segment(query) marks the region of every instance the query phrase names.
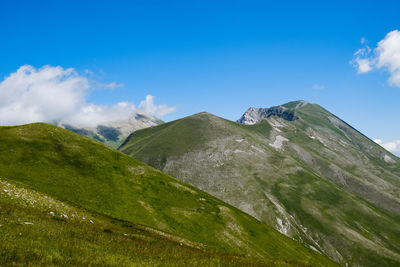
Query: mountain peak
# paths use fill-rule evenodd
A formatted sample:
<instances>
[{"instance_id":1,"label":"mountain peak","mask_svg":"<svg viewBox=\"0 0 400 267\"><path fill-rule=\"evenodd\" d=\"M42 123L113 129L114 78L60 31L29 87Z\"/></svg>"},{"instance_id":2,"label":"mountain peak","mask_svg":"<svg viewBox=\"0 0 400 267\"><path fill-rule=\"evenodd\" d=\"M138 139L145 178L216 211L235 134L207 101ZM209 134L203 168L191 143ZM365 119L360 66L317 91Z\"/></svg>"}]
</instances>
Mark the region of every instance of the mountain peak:
<instances>
[{"instance_id":1,"label":"mountain peak","mask_svg":"<svg viewBox=\"0 0 400 267\"><path fill-rule=\"evenodd\" d=\"M307 106L305 105L310 104L309 102L302 100L298 100L296 101L292 101L282 105L281 106L287 107L287 108L295 110L302 107Z\"/></svg>"},{"instance_id":2,"label":"mountain peak","mask_svg":"<svg viewBox=\"0 0 400 267\"><path fill-rule=\"evenodd\" d=\"M214 116L214 115L208 112L202 111L204 112L200 112L198 113L192 115L194 116Z\"/></svg>"},{"instance_id":3,"label":"mountain peak","mask_svg":"<svg viewBox=\"0 0 400 267\"><path fill-rule=\"evenodd\" d=\"M207 112L201 112L188 116L182 119L189 119L189 120L194 118L201 119L216 120L220 120L224 119L220 117L211 113Z\"/></svg>"}]
</instances>

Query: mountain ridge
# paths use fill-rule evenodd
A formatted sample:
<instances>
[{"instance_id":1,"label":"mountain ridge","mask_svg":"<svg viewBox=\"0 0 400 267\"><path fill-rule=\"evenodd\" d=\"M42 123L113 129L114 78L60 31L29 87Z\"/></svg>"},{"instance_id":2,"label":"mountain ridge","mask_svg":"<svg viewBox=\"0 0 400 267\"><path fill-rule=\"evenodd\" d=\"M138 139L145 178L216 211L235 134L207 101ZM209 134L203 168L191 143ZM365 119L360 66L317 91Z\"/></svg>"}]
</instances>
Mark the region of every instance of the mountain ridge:
<instances>
[{"instance_id":1,"label":"mountain ridge","mask_svg":"<svg viewBox=\"0 0 400 267\"><path fill-rule=\"evenodd\" d=\"M194 244L201 244L201 249L256 258L267 262L286 263L312 265L335 265L325 257L306 248L230 205L194 187L184 183L90 138L47 124L38 123L22 126L0 127L0 177L24 185L28 188L42 193L57 200L91 212L155 229L178 238L182 238Z\"/></svg>"}]
</instances>

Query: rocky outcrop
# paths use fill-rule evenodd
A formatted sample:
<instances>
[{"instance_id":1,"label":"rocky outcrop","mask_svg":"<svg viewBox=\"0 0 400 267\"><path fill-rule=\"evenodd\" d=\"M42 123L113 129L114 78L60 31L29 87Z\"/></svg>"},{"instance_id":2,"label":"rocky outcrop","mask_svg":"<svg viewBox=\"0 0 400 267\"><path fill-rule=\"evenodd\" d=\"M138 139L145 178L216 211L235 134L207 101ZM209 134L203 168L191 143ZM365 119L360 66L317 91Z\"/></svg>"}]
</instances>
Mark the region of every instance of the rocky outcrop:
<instances>
[{"instance_id":1,"label":"rocky outcrop","mask_svg":"<svg viewBox=\"0 0 400 267\"><path fill-rule=\"evenodd\" d=\"M265 108L256 108L252 107L247 110L237 122L242 124L251 125L256 123L260 121L265 118L268 118L272 116L276 116L284 119L288 121L293 121L299 119L299 117L295 115L295 112L286 107L282 106L273 106L275 107Z\"/></svg>"}]
</instances>

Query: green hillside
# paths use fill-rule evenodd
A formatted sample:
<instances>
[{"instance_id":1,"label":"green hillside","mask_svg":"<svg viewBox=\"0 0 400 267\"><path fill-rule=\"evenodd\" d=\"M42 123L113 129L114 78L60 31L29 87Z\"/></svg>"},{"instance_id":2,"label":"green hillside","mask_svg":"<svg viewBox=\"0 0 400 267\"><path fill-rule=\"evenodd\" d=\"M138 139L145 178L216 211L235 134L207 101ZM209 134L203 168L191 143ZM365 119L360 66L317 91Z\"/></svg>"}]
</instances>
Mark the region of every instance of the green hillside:
<instances>
[{"instance_id":1,"label":"green hillside","mask_svg":"<svg viewBox=\"0 0 400 267\"><path fill-rule=\"evenodd\" d=\"M286 264L329 265L334 264L325 257L303 246L244 213L213 197L197 189L160 172L130 157L88 138L54 126L39 123L22 126L10 127L0 127L0 176L2 181L9 181L11 186L21 187L30 194L38 194L46 199L53 199L62 206L75 211L68 213L68 219L62 218L56 204L40 208L25 205L26 200L1 194L1 212L2 252L12 257L5 257L7 262L30 262L35 260L54 263L85 264L88 260L84 256L94 254L90 262L117 265L124 261L128 262L141 253L128 238L138 232L145 231L145 236L152 235L156 240L143 245L148 254L144 254L142 263L162 262L171 252L170 265L182 254L182 262L190 262L190 253L194 254L192 260L201 262L202 255L217 263L225 264L236 260L235 256L225 255L243 255L247 258L239 257L238 263L258 263L247 257L256 257L266 263ZM86 218L95 217L93 226L85 220L71 219L70 213L86 214ZM25 237L18 242L13 242L19 235ZM56 219L49 215L50 210L56 213ZM66 254L72 257L71 263L65 259ZM122 255L119 263L115 259L116 255ZM184 246L181 252L176 242ZM35 249L38 240L42 240L39 247ZM132 229L125 229L127 225L132 225ZM27 226L37 230L31 232ZM129 237L119 235L125 232ZM28 221L34 224L23 224ZM165 245L167 251L162 252Z\"/></svg>"},{"instance_id":2,"label":"green hillside","mask_svg":"<svg viewBox=\"0 0 400 267\"><path fill-rule=\"evenodd\" d=\"M20 184L0 178L0 266L16 265L20 266L55 265L83 266L92 265L120 266L145 265L152 266L157 265L180 266L246 266L250 265L259 266L274 264L286 265L286 262L264 259L263 261L252 258L196 249L191 246L187 241L151 228L104 216L79 209L39 192L24 187Z\"/></svg>"},{"instance_id":3,"label":"green hillside","mask_svg":"<svg viewBox=\"0 0 400 267\"><path fill-rule=\"evenodd\" d=\"M271 110L285 110L286 114L292 112L293 121L277 116L260 119L252 126L226 120L207 113L198 114L162 125L141 130L133 133L121 147L121 151L217 197L249 214L291 237L345 265L380 266L398 266L400 262L400 160L341 120L318 105L297 100ZM255 110L250 110L248 118L258 118Z\"/></svg>"}]
</instances>

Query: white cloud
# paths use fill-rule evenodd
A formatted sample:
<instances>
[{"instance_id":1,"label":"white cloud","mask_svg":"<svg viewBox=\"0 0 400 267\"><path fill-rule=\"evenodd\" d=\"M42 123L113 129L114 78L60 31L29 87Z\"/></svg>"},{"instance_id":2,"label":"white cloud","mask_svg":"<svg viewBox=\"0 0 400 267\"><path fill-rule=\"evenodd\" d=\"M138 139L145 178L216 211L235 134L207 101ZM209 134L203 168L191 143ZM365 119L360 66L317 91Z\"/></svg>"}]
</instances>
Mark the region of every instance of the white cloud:
<instances>
[{"instance_id":1,"label":"white cloud","mask_svg":"<svg viewBox=\"0 0 400 267\"><path fill-rule=\"evenodd\" d=\"M312 87L312 89L318 90L322 90L326 87L324 85L316 84L315 83Z\"/></svg>"},{"instance_id":2,"label":"white cloud","mask_svg":"<svg viewBox=\"0 0 400 267\"><path fill-rule=\"evenodd\" d=\"M126 86L122 83L110 82L112 83L104 84L103 86L104 88L111 89L115 89L120 88Z\"/></svg>"},{"instance_id":3,"label":"white cloud","mask_svg":"<svg viewBox=\"0 0 400 267\"><path fill-rule=\"evenodd\" d=\"M380 145L387 150L392 153L396 155L400 156L400 139L398 140L386 142L384 142L380 139L374 139L375 142Z\"/></svg>"},{"instance_id":4,"label":"white cloud","mask_svg":"<svg viewBox=\"0 0 400 267\"><path fill-rule=\"evenodd\" d=\"M367 41L366 40L365 37L362 37L360 41L362 45L363 44Z\"/></svg>"},{"instance_id":5,"label":"white cloud","mask_svg":"<svg viewBox=\"0 0 400 267\"><path fill-rule=\"evenodd\" d=\"M372 70L372 66L370 60L368 59L357 58L356 57L355 62L358 66L358 73L361 74L370 72Z\"/></svg>"},{"instance_id":6,"label":"white cloud","mask_svg":"<svg viewBox=\"0 0 400 267\"><path fill-rule=\"evenodd\" d=\"M109 122L125 120L133 116L136 112L136 108L133 103L125 102L120 102L111 106L91 104L82 105L78 110L70 115L61 120L65 123L69 123L77 125L88 126L93 126L101 124L105 124Z\"/></svg>"},{"instance_id":7,"label":"white cloud","mask_svg":"<svg viewBox=\"0 0 400 267\"><path fill-rule=\"evenodd\" d=\"M380 139L374 139L373 141L378 144L382 144L384 142Z\"/></svg>"},{"instance_id":8,"label":"white cloud","mask_svg":"<svg viewBox=\"0 0 400 267\"><path fill-rule=\"evenodd\" d=\"M141 109L156 116L157 117L162 117L169 113L170 113L176 110L176 107L170 107L166 105L155 105L154 102L154 96L150 95L147 95L145 100L141 101L139 105L139 109Z\"/></svg>"},{"instance_id":9,"label":"white cloud","mask_svg":"<svg viewBox=\"0 0 400 267\"><path fill-rule=\"evenodd\" d=\"M400 87L400 31L396 30L387 34L385 38L378 43L376 50L377 58L377 62L376 64L377 68L386 68L391 75L389 81L393 85Z\"/></svg>"},{"instance_id":10,"label":"white cloud","mask_svg":"<svg viewBox=\"0 0 400 267\"><path fill-rule=\"evenodd\" d=\"M351 63L357 68L359 74L367 73L373 70L383 69L387 71L390 75L389 80L389 85L400 87L400 31L396 30L390 32L386 35L384 39L379 41L371 56L371 48L368 47L360 49L354 54L354 57Z\"/></svg>"},{"instance_id":11,"label":"white cloud","mask_svg":"<svg viewBox=\"0 0 400 267\"><path fill-rule=\"evenodd\" d=\"M124 120L135 114L136 108L133 103L125 102L121 102L114 105L98 105L94 103L87 103L86 98L91 87L91 84L85 76L80 75L72 68L65 69L59 66L55 67L47 66L37 69L29 65L24 65L0 82L0 125L16 125L37 122L44 122L63 121L83 125L93 125L118 120ZM153 113L149 109L148 112L161 117L176 109L164 105L156 106L152 105L156 108ZM108 88L117 88L122 84L110 83Z\"/></svg>"},{"instance_id":12,"label":"white cloud","mask_svg":"<svg viewBox=\"0 0 400 267\"><path fill-rule=\"evenodd\" d=\"M89 87L89 83L87 79L79 75L72 69L65 69L58 67L45 66L37 71L34 67L25 64L0 83L0 125L10 125L41 121L52 121L70 115L76 109L85 104L85 94Z\"/></svg>"}]
</instances>

